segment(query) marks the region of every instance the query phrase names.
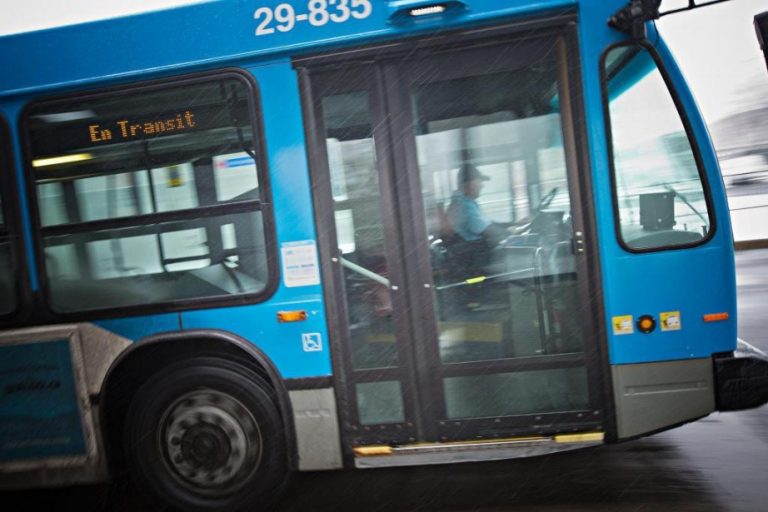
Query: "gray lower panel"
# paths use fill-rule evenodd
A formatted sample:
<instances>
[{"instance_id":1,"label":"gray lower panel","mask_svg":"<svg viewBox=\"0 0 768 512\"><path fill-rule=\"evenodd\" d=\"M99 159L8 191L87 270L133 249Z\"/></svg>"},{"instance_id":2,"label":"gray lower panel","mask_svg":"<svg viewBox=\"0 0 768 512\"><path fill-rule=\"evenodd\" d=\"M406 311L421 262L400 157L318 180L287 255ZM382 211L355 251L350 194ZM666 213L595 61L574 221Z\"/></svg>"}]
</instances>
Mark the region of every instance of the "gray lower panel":
<instances>
[{"instance_id":1,"label":"gray lower panel","mask_svg":"<svg viewBox=\"0 0 768 512\"><path fill-rule=\"evenodd\" d=\"M303 471L338 469L342 467L341 445L335 396L332 388L325 389L297 390L289 392L292 406L298 447L299 469Z\"/></svg>"},{"instance_id":2,"label":"gray lower panel","mask_svg":"<svg viewBox=\"0 0 768 512\"><path fill-rule=\"evenodd\" d=\"M103 481L108 477L97 408L91 403L90 396L97 394L108 368L119 354L131 342L92 324L81 323L0 331L0 386L5 389L0 411L3 429L0 433L0 489L27 488Z\"/></svg>"},{"instance_id":3,"label":"gray lower panel","mask_svg":"<svg viewBox=\"0 0 768 512\"><path fill-rule=\"evenodd\" d=\"M712 360L708 358L692 360L661 362L612 366L612 373L617 416L618 437L623 439L637 436L708 415L715 410L715 399Z\"/></svg>"}]
</instances>

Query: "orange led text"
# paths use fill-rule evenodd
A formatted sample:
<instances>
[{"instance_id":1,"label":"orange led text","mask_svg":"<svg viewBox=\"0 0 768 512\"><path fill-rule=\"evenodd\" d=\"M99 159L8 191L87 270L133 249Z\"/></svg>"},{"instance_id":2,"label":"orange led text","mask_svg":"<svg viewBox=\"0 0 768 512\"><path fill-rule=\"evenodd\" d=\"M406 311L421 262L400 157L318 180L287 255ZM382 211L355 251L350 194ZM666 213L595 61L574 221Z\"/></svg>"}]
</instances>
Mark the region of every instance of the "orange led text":
<instances>
[{"instance_id":1,"label":"orange led text","mask_svg":"<svg viewBox=\"0 0 768 512\"><path fill-rule=\"evenodd\" d=\"M117 140L124 140L139 139L148 135L152 136L168 132L175 132L187 130L194 128L197 124L194 113L188 110L183 113L179 113L174 117L163 119L141 122L134 122L128 119L124 119L116 121L113 126L107 127L97 124L88 125L89 140L93 143Z\"/></svg>"}]
</instances>

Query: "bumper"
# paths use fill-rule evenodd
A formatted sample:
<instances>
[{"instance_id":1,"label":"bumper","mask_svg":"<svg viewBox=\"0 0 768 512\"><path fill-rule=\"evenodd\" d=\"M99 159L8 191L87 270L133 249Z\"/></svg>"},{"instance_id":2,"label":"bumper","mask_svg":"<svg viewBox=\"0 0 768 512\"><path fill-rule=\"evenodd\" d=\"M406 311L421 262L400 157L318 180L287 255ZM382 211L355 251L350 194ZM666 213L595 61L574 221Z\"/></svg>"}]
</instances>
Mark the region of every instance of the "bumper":
<instances>
[{"instance_id":1,"label":"bumper","mask_svg":"<svg viewBox=\"0 0 768 512\"><path fill-rule=\"evenodd\" d=\"M722 357L714 359L714 365L716 396L716 408L720 411L733 411L758 407L768 402L768 355L746 343L739 340L737 351L731 356Z\"/></svg>"}]
</instances>

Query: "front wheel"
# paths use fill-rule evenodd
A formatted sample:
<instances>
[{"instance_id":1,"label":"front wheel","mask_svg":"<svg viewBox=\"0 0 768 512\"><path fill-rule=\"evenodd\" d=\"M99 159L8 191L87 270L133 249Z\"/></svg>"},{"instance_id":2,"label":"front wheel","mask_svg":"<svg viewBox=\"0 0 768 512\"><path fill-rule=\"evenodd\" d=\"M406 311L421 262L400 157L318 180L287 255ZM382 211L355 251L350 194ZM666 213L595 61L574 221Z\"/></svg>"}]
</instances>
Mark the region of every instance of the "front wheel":
<instances>
[{"instance_id":1,"label":"front wheel","mask_svg":"<svg viewBox=\"0 0 768 512\"><path fill-rule=\"evenodd\" d=\"M217 358L199 358L181 362L154 375L136 393L129 408L125 428L124 445L129 471L136 486L172 507L186 511L222 511L257 510L277 497L288 477L287 447L281 418L269 387L257 374L238 364Z\"/></svg>"}]
</instances>

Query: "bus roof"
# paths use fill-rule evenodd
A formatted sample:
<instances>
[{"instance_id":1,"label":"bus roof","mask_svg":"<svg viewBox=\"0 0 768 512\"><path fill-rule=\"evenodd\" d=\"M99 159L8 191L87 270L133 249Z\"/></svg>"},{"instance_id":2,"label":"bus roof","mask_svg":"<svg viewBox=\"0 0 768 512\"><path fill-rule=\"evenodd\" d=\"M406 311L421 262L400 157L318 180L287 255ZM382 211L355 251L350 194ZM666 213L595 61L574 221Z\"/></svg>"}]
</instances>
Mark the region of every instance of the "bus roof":
<instances>
[{"instance_id":1,"label":"bus roof","mask_svg":"<svg viewBox=\"0 0 768 512\"><path fill-rule=\"evenodd\" d=\"M266 7L263 2L216 0L158 11L0 37L0 97L4 97L64 89L94 83L117 82L134 76L161 75L175 71L199 69L267 56L296 55L347 45L354 45L470 24L481 24L493 19L517 17L548 11L555 15L572 10L580 0L467 0L463 2L441 2L456 10L440 16L409 17L402 15L408 10L425 4L420 0L349 0L350 12L338 11L339 2L326 4L326 14L315 12L320 4L304 0L290 0L290 4L276 2ZM619 8L626 0L609 0ZM293 22L279 22L286 19L293 10Z\"/></svg>"}]
</instances>

